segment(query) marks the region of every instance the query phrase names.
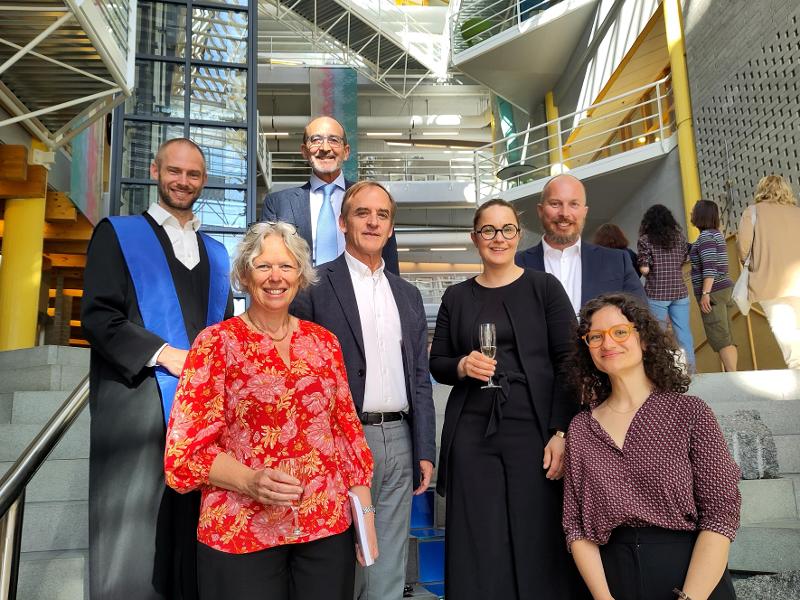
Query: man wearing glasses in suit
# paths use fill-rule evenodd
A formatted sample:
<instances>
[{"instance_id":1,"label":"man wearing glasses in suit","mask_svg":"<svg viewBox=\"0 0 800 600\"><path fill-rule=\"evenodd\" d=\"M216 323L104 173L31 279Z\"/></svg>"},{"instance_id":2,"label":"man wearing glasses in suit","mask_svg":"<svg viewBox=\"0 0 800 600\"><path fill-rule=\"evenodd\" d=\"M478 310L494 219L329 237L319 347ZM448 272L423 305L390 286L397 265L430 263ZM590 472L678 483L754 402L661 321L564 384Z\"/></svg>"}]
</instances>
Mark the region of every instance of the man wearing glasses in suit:
<instances>
[{"instance_id":1,"label":"man wearing glasses in suit","mask_svg":"<svg viewBox=\"0 0 800 600\"><path fill-rule=\"evenodd\" d=\"M308 182L300 187L290 188L267 194L265 198L262 214L262 221L284 221L294 224L298 232L311 247L314 265L321 265L337 258L344 250L345 245L344 236L338 226L344 192L355 182L345 180L341 166L349 157L350 150L344 130L340 123L331 117L324 116L312 120L304 130L301 152L313 171ZM383 258L388 271L399 274L399 265L396 240L393 232L383 250Z\"/></svg>"}]
</instances>

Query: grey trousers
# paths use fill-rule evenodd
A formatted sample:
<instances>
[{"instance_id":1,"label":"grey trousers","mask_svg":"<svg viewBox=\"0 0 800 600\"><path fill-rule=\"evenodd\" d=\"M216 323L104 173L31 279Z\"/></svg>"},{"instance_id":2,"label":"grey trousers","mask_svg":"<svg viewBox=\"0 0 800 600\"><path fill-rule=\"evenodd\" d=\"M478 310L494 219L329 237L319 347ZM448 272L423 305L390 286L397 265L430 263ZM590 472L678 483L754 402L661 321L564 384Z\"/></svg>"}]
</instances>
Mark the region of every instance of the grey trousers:
<instances>
[{"instance_id":1,"label":"grey trousers","mask_svg":"<svg viewBox=\"0 0 800 600\"><path fill-rule=\"evenodd\" d=\"M413 483L411 434L408 422L404 420L380 425L364 425L365 437L373 455L374 469L371 491L373 504L376 508L376 529L379 553L378 559L372 566L365 568L357 566L355 592L354 597L358 600L401 600L405 578Z\"/></svg>"}]
</instances>

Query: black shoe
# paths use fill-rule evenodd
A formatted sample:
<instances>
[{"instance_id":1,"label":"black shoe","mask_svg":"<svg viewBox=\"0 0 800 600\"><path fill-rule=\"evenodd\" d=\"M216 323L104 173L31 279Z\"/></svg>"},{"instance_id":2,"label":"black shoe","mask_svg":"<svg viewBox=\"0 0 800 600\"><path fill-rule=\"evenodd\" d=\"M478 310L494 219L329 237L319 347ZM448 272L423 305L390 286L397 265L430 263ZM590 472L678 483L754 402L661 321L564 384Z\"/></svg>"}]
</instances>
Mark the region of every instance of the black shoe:
<instances>
[{"instance_id":1,"label":"black shoe","mask_svg":"<svg viewBox=\"0 0 800 600\"><path fill-rule=\"evenodd\" d=\"M412 597L414 589L414 585L405 585L403 591L403 597L405 598Z\"/></svg>"}]
</instances>

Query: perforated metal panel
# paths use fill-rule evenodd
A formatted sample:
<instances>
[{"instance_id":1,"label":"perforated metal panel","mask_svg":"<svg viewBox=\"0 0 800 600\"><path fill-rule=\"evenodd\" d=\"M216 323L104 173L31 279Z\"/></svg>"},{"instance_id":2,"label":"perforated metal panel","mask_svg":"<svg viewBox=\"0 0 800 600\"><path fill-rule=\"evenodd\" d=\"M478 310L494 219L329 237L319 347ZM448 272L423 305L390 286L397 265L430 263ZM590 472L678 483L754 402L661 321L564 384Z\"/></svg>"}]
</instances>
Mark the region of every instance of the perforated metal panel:
<instances>
[{"instance_id":1,"label":"perforated metal panel","mask_svg":"<svg viewBox=\"0 0 800 600\"><path fill-rule=\"evenodd\" d=\"M760 7L737 7L738 14L728 16L724 32L707 32L712 20L687 34L687 45L694 109L699 166L704 196L720 203L724 231L734 232L743 210L751 201L756 184L762 176L772 173L781 174L791 182L796 192L800 189L800 161L797 156L800 139L800 73L800 11L795 3L791 13L778 18L764 9L778 9L772 2ZM722 9L732 6L729 2L714 0L703 3ZM708 47L702 38L706 34L718 40L714 48ZM715 53L710 56L691 56L704 51Z\"/></svg>"}]
</instances>

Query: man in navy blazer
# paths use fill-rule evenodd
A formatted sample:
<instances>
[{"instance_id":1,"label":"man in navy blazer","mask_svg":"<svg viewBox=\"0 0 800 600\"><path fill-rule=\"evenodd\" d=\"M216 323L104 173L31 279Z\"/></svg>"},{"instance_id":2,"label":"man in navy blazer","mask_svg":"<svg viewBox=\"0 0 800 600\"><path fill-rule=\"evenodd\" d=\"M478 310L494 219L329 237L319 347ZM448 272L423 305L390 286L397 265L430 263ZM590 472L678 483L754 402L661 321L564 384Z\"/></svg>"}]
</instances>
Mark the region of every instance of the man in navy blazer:
<instances>
[{"instance_id":1,"label":"man in navy blazer","mask_svg":"<svg viewBox=\"0 0 800 600\"><path fill-rule=\"evenodd\" d=\"M317 224L323 201L323 188L328 184L334 184L331 200L335 219L338 220L344 193L354 183L344 179L341 166L349 157L350 149L344 129L335 119L328 117L320 117L311 121L304 130L301 152L312 168L311 179L304 185L267 194L264 200L262 215L262 221L284 221L294 224L300 236L305 239L312 251L312 257L316 265L329 259L319 261L316 254ZM396 240L393 232L384 249L383 254L387 270L399 275L399 263ZM338 251L335 255L340 255L344 248L344 236L339 232L338 239Z\"/></svg>"},{"instance_id":2,"label":"man in navy blazer","mask_svg":"<svg viewBox=\"0 0 800 600\"><path fill-rule=\"evenodd\" d=\"M586 243L580 240L588 210L585 188L580 180L570 174L560 174L545 183L537 209L544 231L542 242L516 254L515 261L519 266L553 274L563 285L577 314L587 301L607 292L626 292L645 299L644 290L627 252Z\"/></svg>"},{"instance_id":3,"label":"man in navy blazer","mask_svg":"<svg viewBox=\"0 0 800 600\"><path fill-rule=\"evenodd\" d=\"M340 342L352 396L374 459L374 474L371 486L379 553L375 564L358 572L355 597L364 600L400 600L403 594L412 494L421 494L430 484L435 458L435 415L428 364L426 316L420 292L412 285L387 270L381 252L390 236L396 206L387 190L377 182L363 181L350 188L345 195L339 223L346 240L345 252L336 259L318 267L319 282L297 296L291 310L297 317L316 322L334 333Z\"/></svg>"}]
</instances>

